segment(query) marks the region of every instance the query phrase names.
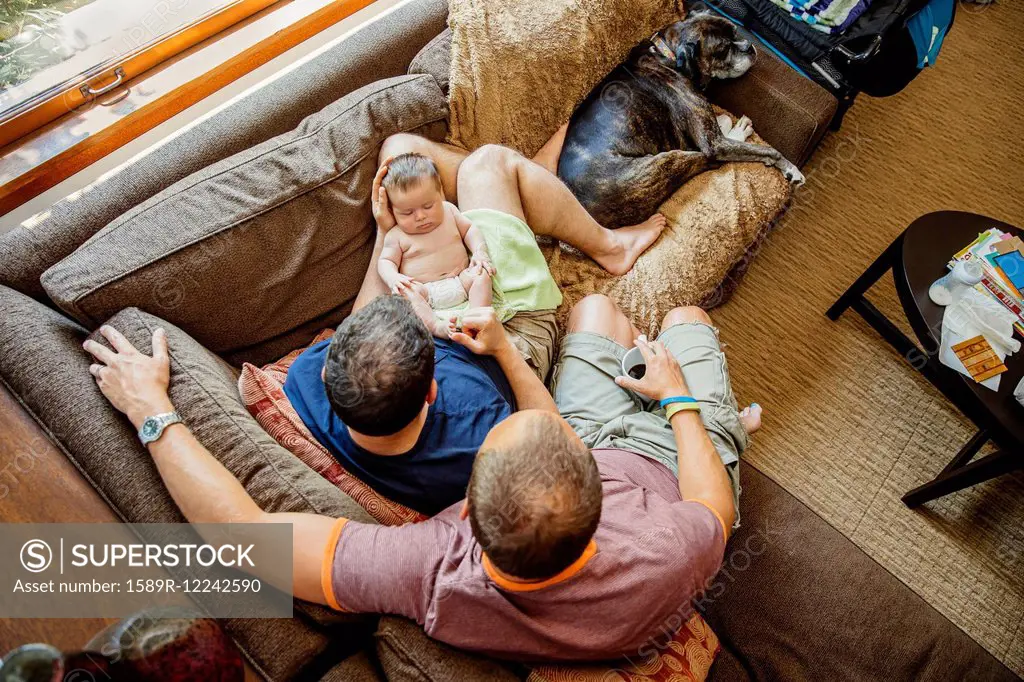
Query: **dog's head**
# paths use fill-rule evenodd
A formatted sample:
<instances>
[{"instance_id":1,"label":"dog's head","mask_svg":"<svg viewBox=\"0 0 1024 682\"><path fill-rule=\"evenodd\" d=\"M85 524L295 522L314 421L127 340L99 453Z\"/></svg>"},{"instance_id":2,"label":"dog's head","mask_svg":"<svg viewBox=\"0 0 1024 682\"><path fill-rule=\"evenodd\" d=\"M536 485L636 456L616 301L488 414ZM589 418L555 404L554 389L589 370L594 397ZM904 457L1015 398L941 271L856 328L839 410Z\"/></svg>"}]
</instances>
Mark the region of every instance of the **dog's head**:
<instances>
[{"instance_id":1,"label":"dog's head","mask_svg":"<svg viewBox=\"0 0 1024 682\"><path fill-rule=\"evenodd\" d=\"M753 45L739 35L735 26L723 17L705 11L690 14L685 20L671 24L652 36L650 52L657 58L690 78L700 87L704 87L712 79L736 78L747 72L755 62L755 53Z\"/></svg>"}]
</instances>

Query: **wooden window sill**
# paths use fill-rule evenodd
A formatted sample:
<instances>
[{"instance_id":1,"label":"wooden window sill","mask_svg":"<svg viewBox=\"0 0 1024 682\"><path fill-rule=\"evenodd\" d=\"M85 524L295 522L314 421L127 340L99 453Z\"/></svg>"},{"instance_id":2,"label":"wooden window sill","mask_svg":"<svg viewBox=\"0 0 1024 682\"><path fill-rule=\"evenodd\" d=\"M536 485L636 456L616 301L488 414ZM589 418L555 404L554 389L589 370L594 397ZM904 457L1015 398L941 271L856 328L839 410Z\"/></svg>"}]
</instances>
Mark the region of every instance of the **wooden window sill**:
<instances>
[{"instance_id":1,"label":"wooden window sill","mask_svg":"<svg viewBox=\"0 0 1024 682\"><path fill-rule=\"evenodd\" d=\"M0 150L0 216L9 212L204 98L309 38L370 4L374 0L281 0L265 10L202 42L91 103L73 111Z\"/></svg>"}]
</instances>

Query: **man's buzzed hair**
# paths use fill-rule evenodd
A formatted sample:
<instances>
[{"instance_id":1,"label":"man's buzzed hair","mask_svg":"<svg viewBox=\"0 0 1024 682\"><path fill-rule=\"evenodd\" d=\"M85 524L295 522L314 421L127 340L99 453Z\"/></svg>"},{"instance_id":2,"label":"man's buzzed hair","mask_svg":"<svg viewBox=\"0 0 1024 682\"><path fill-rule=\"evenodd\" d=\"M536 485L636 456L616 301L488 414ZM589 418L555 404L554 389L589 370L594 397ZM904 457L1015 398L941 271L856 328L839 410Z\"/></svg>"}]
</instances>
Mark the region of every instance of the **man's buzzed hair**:
<instances>
[{"instance_id":1,"label":"man's buzzed hair","mask_svg":"<svg viewBox=\"0 0 1024 682\"><path fill-rule=\"evenodd\" d=\"M596 462L586 446L563 428L560 418L553 414L539 413L528 417L516 442L507 448L481 450L475 462L468 488L469 516L474 536L493 565L506 574L528 580L548 579L567 568L583 554L599 523L602 503L602 486Z\"/></svg>"},{"instance_id":2,"label":"man's buzzed hair","mask_svg":"<svg viewBox=\"0 0 1024 682\"><path fill-rule=\"evenodd\" d=\"M349 317L339 326L330 343L325 363L324 381L329 402L333 410L346 425L358 433L369 436L382 436L395 434L413 421L423 408L434 375L434 345L432 336L406 299L399 295L380 296Z\"/></svg>"}]
</instances>

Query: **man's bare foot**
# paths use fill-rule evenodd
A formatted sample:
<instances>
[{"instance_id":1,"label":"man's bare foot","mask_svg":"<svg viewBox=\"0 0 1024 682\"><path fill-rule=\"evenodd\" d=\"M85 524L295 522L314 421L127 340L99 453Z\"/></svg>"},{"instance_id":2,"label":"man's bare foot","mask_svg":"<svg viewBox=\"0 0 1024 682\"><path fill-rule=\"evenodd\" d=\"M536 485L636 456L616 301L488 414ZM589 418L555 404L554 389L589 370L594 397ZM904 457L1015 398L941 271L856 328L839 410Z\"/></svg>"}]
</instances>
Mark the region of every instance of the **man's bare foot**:
<instances>
[{"instance_id":1,"label":"man's bare foot","mask_svg":"<svg viewBox=\"0 0 1024 682\"><path fill-rule=\"evenodd\" d=\"M622 275L628 272L633 266L638 257L652 245L667 225L667 219L661 213L656 213L643 223L610 231L613 242L613 246L609 253L595 256L595 260L612 275Z\"/></svg>"},{"instance_id":2,"label":"man's bare foot","mask_svg":"<svg viewBox=\"0 0 1024 682\"><path fill-rule=\"evenodd\" d=\"M752 403L751 405L740 412L740 420L744 428L748 435L752 434L761 428L761 419L763 408L757 403Z\"/></svg>"}]
</instances>

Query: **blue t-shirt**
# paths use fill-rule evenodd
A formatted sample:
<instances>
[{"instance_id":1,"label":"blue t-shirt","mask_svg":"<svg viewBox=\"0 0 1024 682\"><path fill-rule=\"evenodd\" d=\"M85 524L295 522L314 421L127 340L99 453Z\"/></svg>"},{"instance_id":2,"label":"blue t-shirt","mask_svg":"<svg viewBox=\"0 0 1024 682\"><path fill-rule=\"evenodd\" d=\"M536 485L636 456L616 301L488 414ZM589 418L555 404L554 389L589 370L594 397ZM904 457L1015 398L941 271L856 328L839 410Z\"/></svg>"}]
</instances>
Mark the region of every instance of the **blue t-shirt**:
<instances>
[{"instance_id":1,"label":"blue t-shirt","mask_svg":"<svg viewBox=\"0 0 1024 682\"><path fill-rule=\"evenodd\" d=\"M464 498L475 456L489 430L512 413L515 405L511 388L501 369L492 358L479 356L453 342L435 339L435 379L438 385L437 400L430 406L420 438L411 450L400 455L382 456L367 451L353 441L347 429L330 405L321 375L330 340L315 344L297 358L289 369L284 389L289 400L314 437L351 473L383 495L410 508L431 516Z\"/></svg>"}]
</instances>

